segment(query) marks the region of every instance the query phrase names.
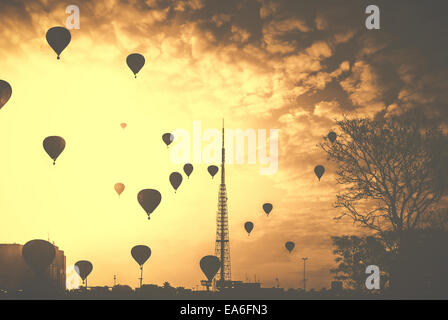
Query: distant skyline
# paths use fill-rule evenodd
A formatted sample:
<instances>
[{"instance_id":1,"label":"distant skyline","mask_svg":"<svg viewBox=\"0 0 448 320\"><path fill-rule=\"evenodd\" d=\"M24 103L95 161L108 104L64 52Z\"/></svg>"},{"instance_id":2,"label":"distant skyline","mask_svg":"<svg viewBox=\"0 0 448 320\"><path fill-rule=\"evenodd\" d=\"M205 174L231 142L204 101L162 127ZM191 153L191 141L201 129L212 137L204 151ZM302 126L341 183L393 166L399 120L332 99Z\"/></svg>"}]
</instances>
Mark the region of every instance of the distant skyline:
<instances>
[{"instance_id":1,"label":"distant skyline","mask_svg":"<svg viewBox=\"0 0 448 320\"><path fill-rule=\"evenodd\" d=\"M172 171L182 172L182 164L172 164L161 135L176 129L192 130L194 121L201 121L203 130L210 128L220 129L223 117L229 129L279 129L279 170L273 175L260 175L261 164L228 164L226 170L233 281L257 277L264 287L276 286L276 277L284 288L303 287L303 257L307 257L307 289L329 287L332 279L329 269L335 266L330 236L361 233L349 220L333 221L340 211L331 207L338 190L333 168L317 145L334 126L334 120L344 113L359 116L379 116L400 113L412 108L422 108L446 127L448 116L446 105L448 98L444 1L373 1L381 9L381 30L366 30L365 25L367 1L203 0L144 0L71 1L39 0L35 1L1 1L0 6L0 78L12 85L12 97L0 111L0 226L0 243L25 243L32 239L49 239L66 253L68 267L80 260L90 260L94 266L88 282L92 286L112 285L115 274L119 283L138 287L139 268L129 252L134 245L147 244L153 252L144 268L144 283L162 285L166 280L173 286L195 287L204 278L199 266L200 257L214 253L219 178L210 179L206 164L195 165L192 175L183 181L176 194L167 179ZM65 26L67 5L79 5L81 21L79 30L71 30L72 40L58 60L46 41L44 33L53 26ZM157 188L162 194L162 202L149 220L137 201L137 192L144 188ZM42 147L43 138L60 134L67 142L66 148L54 166ZM139 51L147 62L136 79L126 65L126 56ZM312 170L319 163L327 169L319 183ZM264 202L271 202L275 207L268 218L261 209ZM254 229L249 237L243 228L246 221L254 222ZM114 186L119 181L127 186L119 198ZM290 255L284 247L285 241L294 241L296 246Z\"/></svg>"}]
</instances>

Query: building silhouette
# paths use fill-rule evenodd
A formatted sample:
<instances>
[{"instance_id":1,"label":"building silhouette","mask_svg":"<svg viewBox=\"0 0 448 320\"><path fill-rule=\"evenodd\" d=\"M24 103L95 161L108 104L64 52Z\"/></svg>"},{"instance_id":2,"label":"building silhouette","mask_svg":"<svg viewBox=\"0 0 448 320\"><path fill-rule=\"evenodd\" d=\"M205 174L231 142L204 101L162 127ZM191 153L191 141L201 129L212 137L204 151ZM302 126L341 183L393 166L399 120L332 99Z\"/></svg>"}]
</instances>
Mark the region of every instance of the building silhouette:
<instances>
[{"instance_id":1,"label":"building silhouette","mask_svg":"<svg viewBox=\"0 0 448 320\"><path fill-rule=\"evenodd\" d=\"M230 246L229 239L228 211L227 208L227 197L225 179L225 162L224 131L224 121L223 119L222 139L221 180L218 197L217 225L216 232L215 254L220 260L222 266L215 277L215 287L218 289L232 287L231 274Z\"/></svg>"},{"instance_id":2,"label":"building silhouette","mask_svg":"<svg viewBox=\"0 0 448 320\"><path fill-rule=\"evenodd\" d=\"M23 245L19 244L0 244L0 289L9 292L16 292L20 290L23 290L33 285L36 280L36 276L32 270L25 261L22 256L22 251ZM66 258L64 252L54 245L56 253L54 260L47 270L47 275L51 282L52 287L56 289L65 290L66 288Z\"/></svg>"}]
</instances>

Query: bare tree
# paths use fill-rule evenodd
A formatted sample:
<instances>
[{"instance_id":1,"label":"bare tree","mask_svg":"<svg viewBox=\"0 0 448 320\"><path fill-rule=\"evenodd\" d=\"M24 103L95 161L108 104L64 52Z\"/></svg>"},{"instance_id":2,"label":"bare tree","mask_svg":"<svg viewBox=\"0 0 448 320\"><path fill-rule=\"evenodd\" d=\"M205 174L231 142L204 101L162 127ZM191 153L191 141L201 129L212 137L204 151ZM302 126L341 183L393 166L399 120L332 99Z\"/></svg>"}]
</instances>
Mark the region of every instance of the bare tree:
<instances>
[{"instance_id":1,"label":"bare tree","mask_svg":"<svg viewBox=\"0 0 448 320\"><path fill-rule=\"evenodd\" d=\"M348 216L357 224L381 234L392 231L400 237L403 231L416 229L423 216L435 208L439 201L446 195L447 187L448 141L447 136L436 126L425 120L421 113L411 112L403 116L397 116L389 118L365 119L348 119L347 117L337 122L338 138L332 143L327 138L320 146L327 154L329 159L337 163L337 180L343 189L337 196L335 207L344 209L337 219Z\"/></svg>"}]
</instances>

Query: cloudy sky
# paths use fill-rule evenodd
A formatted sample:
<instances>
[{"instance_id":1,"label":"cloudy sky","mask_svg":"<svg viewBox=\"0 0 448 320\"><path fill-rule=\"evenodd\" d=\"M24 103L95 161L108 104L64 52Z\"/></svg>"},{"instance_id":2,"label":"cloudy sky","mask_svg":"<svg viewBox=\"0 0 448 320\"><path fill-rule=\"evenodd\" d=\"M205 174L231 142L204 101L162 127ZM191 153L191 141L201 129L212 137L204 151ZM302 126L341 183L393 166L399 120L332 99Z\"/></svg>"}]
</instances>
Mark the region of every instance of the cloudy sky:
<instances>
[{"instance_id":1,"label":"cloudy sky","mask_svg":"<svg viewBox=\"0 0 448 320\"><path fill-rule=\"evenodd\" d=\"M263 286L274 286L276 276L285 288L302 286L302 257L308 257L308 288L328 287L331 280L329 269L334 266L330 236L361 232L348 221L333 221L339 212L332 205L338 190L333 173L334 167L317 145L343 114L370 117L401 113L412 108L422 108L433 118L446 123L448 117L447 48L446 4L442 1L404 1L200 0L9 1L0 2L0 79L8 81L14 90L11 99L0 111L0 148L2 152L0 171L0 243L24 243L33 238L49 239L66 252L68 266L79 260L90 260L95 267L89 279L89 285L112 285L114 273L121 284L138 285L138 265L131 259L130 250L136 243L151 246L152 255L145 267L144 282L159 284L168 281L175 286L194 287L203 278L199 266L200 257L214 253L215 226L219 179L211 179L206 170L207 164L197 164L190 179L185 179L175 195L167 179L171 171L182 171L182 164L173 163L160 135L182 128L193 134L193 121L200 121L202 129L220 129L223 117L228 129L279 129L278 152L278 171L272 175L260 175L261 164L229 164L226 171L233 280L261 279ZM55 26L65 26L68 4L80 7L80 30L71 30L72 40L58 61L45 39L46 30ZM156 188L162 192L162 202L149 221L136 200L137 191L146 188ZM52 135L64 136L68 146L54 166L42 147L42 139ZM136 79L126 65L126 56L134 51L145 55L146 63ZM371 3L380 7L380 30L367 30L365 9ZM318 163L326 166L326 173L319 183L312 170ZM120 198L114 193L113 185L122 181L127 187ZM264 202L272 202L275 208L268 218L261 210ZM255 227L249 238L243 228L244 221L254 221ZM291 255L284 248L285 241L294 241L297 245ZM129 126L124 130L119 126L123 121Z\"/></svg>"}]
</instances>

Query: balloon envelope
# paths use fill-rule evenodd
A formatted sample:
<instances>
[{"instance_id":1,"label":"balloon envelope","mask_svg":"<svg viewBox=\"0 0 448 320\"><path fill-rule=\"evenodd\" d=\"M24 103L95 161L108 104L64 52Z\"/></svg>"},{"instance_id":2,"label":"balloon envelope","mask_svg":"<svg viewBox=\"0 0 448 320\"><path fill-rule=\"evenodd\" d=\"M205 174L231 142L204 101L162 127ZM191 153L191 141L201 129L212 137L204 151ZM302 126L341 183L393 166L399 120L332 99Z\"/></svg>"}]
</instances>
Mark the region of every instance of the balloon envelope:
<instances>
[{"instance_id":1,"label":"balloon envelope","mask_svg":"<svg viewBox=\"0 0 448 320\"><path fill-rule=\"evenodd\" d=\"M44 240L36 239L28 242L23 246L22 251L22 255L25 261L36 273L40 273L44 272L53 261L56 253L54 246L49 242Z\"/></svg>"},{"instance_id":2,"label":"balloon envelope","mask_svg":"<svg viewBox=\"0 0 448 320\"><path fill-rule=\"evenodd\" d=\"M0 80L0 109L8 102L12 94L12 89L9 83L3 80Z\"/></svg>"},{"instance_id":3,"label":"balloon envelope","mask_svg":"<svg viewBox=\"0 0 448 320\"><path fill-rule=\"evenodd\" d=\"M295 243L291 241L289 241L285 243L285 246L286 248L289 252L290 254L291 252L294 248L295 247Z\"/></svg>"},{"instance_id":4,"label":"balloon envelope","mask_svg":"<svg viewBox=\"0 0 448 320\"><path fill-rule=\"evenodd\" d=\"M170 133L166 133L162 135L162 139L167 146L168 146L173 142L174 138L174 136Z\"/></svg>"},{"instance_id":5,"label":"balloon envelope","mask_svg":"<svg viewBox=\"0 0 448 320\"><path fill-rule=\"evenodd\" d=\"M314 171L319 180L320 182L320 180L323 175L325 171L324 167L321 165L317 165L314 169Z\"/></svg>"},{"instance_id":6,"label":"balloon envelope","mask_svg":"<svg viewBox=\"0 0 448 320\"><path fill-rule=\"evenodd\" d=\"M328 137L328 139L332 142L330 143L334 143L335 139L336 141L337 136L335 132L331 131L331 133L330 131L327 137Z\"/></svg>"},{"instance_id":7,"label":"balloon envelope","mask_svg":"<svg viewBox=\"0 0 448 320\"><path fill-rule=\"evenodd\" d=\"M86 279L93 269L93 266L90 261L82 260L75 263L75 268L74 268L83 281Z\"/></svg>"},{"instance_id":8,"label":"balloon envelope","mask_svg":"<svg viewBox=\"0 0 448 320\"><path fill-rule=\"evenodd\" d=\"M246 222L244 225L244 227L246 231L246 233L247 231L249 235L250 234L254 227L254 224L251 222Z\"/></svg>"},{"instance_id":9,"label":"balloon envelope","mask_svg":"<svg viewBox=\"0 0 448 320\"><path fill-rule=\"evenodd\" d=\"M289 252L290 254L291 252L294 248L296 246L294 242L290 241L289 241L285 243L286 250L290 251Z\"/></svg>"},{"instance_id":10,"label":"balloon envelope","mask_svg":"<svg viewBox=\"0 0 448 320\"><path fill-rule=\"evenodd\" d=\"M57 59L60 59L60 55L65 48L67 47L71 40L71 35L69 30L63 27L54 27L52 28L51 28L47 31L46 36L47 41L51 48L55 51L57 55Z\"/></svg>"},{"instance_id":11,"label":"balloon envelope","mask_svg":"<svg viewBox=\"0 0 448 320\"><path fill-rule=\"evenodd\" d=\"M272 210L273 209L273 205L270 203L265 203L264 205L263 203L263 207L262 205L264 211L268 216L269 214Z\"/></svg>"},{"instance_id":12,"label":"balloon envelope","mask_svg":"<svg viewBox=\"0 0 448 320\"><path fill-rule=\"evenodd\" d=\"M188 163L184 165L183 169L185 173L187 176L188 177L190 176L193 171L193 165L190 163Z\"/></svg>"},{"instance_id":13,"label":"balloon envelope","mask_svg":"<svg viewBox=\"0 0 448 320\"><path fill-rule=\"evenodd\" d=\"M121 123L120 125L124 130L127 126L127 124L125 123Z\"/></svg>"},{"instance_id":14,"label":"balloon envelope","mask_svg":"<svg viewBox=\"0 0 448 320\"><path fill-rule=\"evenodd\" d=\"M151 255L151 250L148 246L144 245L135 245L131 250L131 254L135 261L141 266L148 260Z\"/></svg>"},{"instance_id":15,"label":"balloon envelope","mask_svg":"<svg viewBox=\"0 0 448 320\"><path fill-rule=\"evenodd\" d=\"M212 165L207 168L207 169L212 178L215 176L219 169L216 165Z\"/></svg>"},{"instance_id":16,"label":"balloon envelope","mask_svg":"<svg viewBox=\"0 0 448 320\"><path fill-rule=\"evenodd\" d=\"M54 165L56 160L63 151L65 149L65 145L66 145L65 141L62 137L56 136L51 136L44 139L43 144L44 149L47 153L53 160Z\"/></svg>"},{"instance_id":17,"label":"balloon envelope","mask_svg":"<svg viewBox=\"0 0 448 320\"><path fill-rule=\"evenodd\" d=\"M173 172L172 174L171 172L169 179L172 186L176 191L180 185L181 184L183 179L182 175L178 172Z\"/></svg>"},{"instance_id":18,"label":"balloon envelope","mask_svg":"<svg viewBox=\"0 0 448 320\"><path fill-rule=\"evenodd\" d=\"M200 261L200 267L203 272L209 281L211 281L214 277L218 271L220 267L220 261L217 257L212 255L207 255L209 256L204 256Z\"/></svg>"},{"instance_id":19,"label":"balloon envelope","mask_svg":"<svg viewBox=\"0 0 448 320\"><path fill-rule=\"evenodd\" d=\"M139 203L148 215L148 219L150 219L150 215L157 207L160 204L161 200L161 195L159 191L152 189L144 189L139 192L137 197Z\"/></svg>"},{"instance_id":20,"label":"balloon envelope","mask_svg":"<svg viewBox=\"0 0 448 320\"><path fill-rule=\"evenodd\" d=\"M126 186L122 183L116 183L114 187L115 190L119 196L120 196L123 191L124 191L125 187Z\"/></svg>"},{"instance_id":21,"label":"balloon envelope","mask_svg":"<svg viewBox=\"0 0 448 320\"><path fill-rule=\"evenodd\" d=\"M134 53L127 56L126 62L129 68L131 69L135 76L136 78L136 74L141 70L145 63L145 59L142 55L137 53Z\"/></svg>"}]
</instances>

